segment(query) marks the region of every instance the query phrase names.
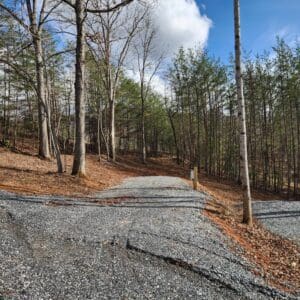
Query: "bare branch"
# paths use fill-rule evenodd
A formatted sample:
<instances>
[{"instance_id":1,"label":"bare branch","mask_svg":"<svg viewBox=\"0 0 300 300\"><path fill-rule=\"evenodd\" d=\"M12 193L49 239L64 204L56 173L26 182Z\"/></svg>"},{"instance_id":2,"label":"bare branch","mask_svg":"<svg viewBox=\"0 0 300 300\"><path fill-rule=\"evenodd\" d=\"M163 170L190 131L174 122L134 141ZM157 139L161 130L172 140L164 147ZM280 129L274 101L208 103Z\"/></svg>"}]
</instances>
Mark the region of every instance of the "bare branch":
<instances>
[{"instance_id":1,"label":"bare branch","mask_svg":"<svg viewBox=\"0 0 300 300\"><path fill-rule=\"evenodd\" d=\"M62 0L58 2L46 13L44 11L43 15L41 12L39 23L39 28L44 24L55 9L60 6L63 1L64 0Z\"/></svg>"},{"instance_id":2,"label":"bare branch","mask_svg":"<svg viewBox=\"0 0 300 300\"><path fill-rule=\"evenodd\" d=\"M72 3L72 1L66 0L62 0L62 1L70 6L75 10L76 8L75 4Z\"/></svg>"},{"instance_id":3,"label":"bare branch","mask_svg":"<svg viewBox=\"0 0 300 300\"><path fill-rule=\"evenodd\" d=\"M31 32L30 28L17 14L7 7L0 2L0 8L1 8L5 11L12 17L26 30L30 32Z\"/></svg>"},{"instance_id":4,"label":"bare branch","mask_svg":"<svg viewBox=\"0 0 300 300\"><path fill-rule=\"evenodd\" d=\"M122 7L127 5L134 1L135 0L124 0L122 1L118 4L112 7L109 7L105 9L92 9L86 8L86 11L92 13L107 13L115 11Z\"/></svg>"},{"instance_id":5,"label":"bare branch","mask_svg":"<svg viewBox=\"0 0 300 300\"><path fill-rule=\"evenodd\" d=\"M56 56L60 56L59 55L68 53L73 52L77 49L73 48L70 48L72 49L68 49L57 52L49 56L46 60L47 61L48 61L52 58Z\"/></svg>"},{"instance_id":6,"label":"bare branch","mask_svg":"<svg viewBox=\"0 0 300 300\"><path fill-rule=\"evenodd\" d=\"M109 7L105 9L91 9L87 7L85 9L86 12L91 13L107 13L115 11L122 7L127 5L134 1L135 0L124 0L119 3L111 7ZM70 6L74 9L76 10L76 6L75 5L72 1L68 0L61 0Z\"/></svg>"}]
</instances>

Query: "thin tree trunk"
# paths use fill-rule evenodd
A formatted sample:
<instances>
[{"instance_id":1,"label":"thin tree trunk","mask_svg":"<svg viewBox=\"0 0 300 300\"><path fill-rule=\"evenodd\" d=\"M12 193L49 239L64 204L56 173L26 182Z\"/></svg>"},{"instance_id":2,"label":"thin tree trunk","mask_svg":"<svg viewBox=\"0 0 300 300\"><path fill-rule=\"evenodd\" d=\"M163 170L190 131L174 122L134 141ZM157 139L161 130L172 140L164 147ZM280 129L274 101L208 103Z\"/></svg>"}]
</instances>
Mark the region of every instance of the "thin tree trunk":
<instances>
[{"instance_id":1,"label":"thin tree trunk","mask_svg":"<svg viewBox=\"0 0 300 300\"><path fill-rule=\"evenodd\" d=\"M57 167L57 172L59 173L63 173L63 166L61 158L61 154L58 143L58 139L56 134L52 127L50 117L47 117L48 122L49 134L53 145L54 155L56 159ZM47 111L47 108L46 109Z\"/></svg>"},{"instance_id":2,"label":"thin tree trunk","mask_svg":"<svg viewBox=\"0 0 300 300\"><path fill-rule=\"evenodd\" d=\"M239 112L238 112L240 123L240 160L241 178L244 191L243 200L243 222L249 225L252 225L252 214L251 197L248 164L247 143L246 122L245 107L245 103L243 91L243 83L241 69L241 53L240 30L240 5L239 0L234 0L234 21L235 27L235 55L236 83L238 100Z\"/></svg>"},{"instance_id":3,"label":"thin tree trunk","mask_svg":"<svg viewBox=\"0 0 300 300\"><path fill-rule=\"evenodd\" d=\"M115 142L115 103L112 99L112 101L109 101L109 145L110 151L109 149L110 158L114 163L116 159Z\"/></svg>"},{"instance_id":4,"label":"thin tree trunk","mask_svg":"<svg viewBox=\"0 0 300 300\"><path fill-rule=\"evenodd\" d=\"M59 173L63 173L63 166L61 158L61 154L59 146L58 137L58 130L56 131L54 127L55 127L54 123L52 127L52 115L50 107L51 89L51 88L48 76L46 75L45 77L47 89L47 97L45 97L45 105L43 108L45 112L47 122L47 126L50 139L49 143L52 144L53 152L56 160L57 166L57 172ZM57 124L57 128L59 128L59 124Z\"/></svg>"},{"instance_id":5,"label":"thin tree trunk","mask_svg":"<svg viewBox=\"0 0 300 300\"><path fill-rule=\"evenodd\" d=\"M142 156L142 161L145 165L147 157L146 156L146 146L145 129L145 105L144 92L143 83L141 86L141 103L142 101L141 110L141 136Z\"/></svg>"},{"instance_id":6,"label":"thin tree trunk","mask_svg":"<svg viewBox=\"0 0 300 300\"><path fill-rule=\"evenodd\" d=\"M171 110L172 109L167 109L168 115L170 122L173 135L174 143L176 150L176 161L177 165L180 165L180 153L178 145L177 136L175 126L172 115Z\"/></svg>"},{"instance_id":7,"label":"thin tree trunk","mask_svg":"<svg viewBox=\"0 0 300 300\"><path fill-rule=\"evenodd\" d=\"M50 153L48 133L47 122L45 110L44 105L45 107L45 84L43 64L42 49L42 44L40 35L37 32L33 39L35 51L36 74L37 76L37 85L38 107L38 112L39 134L39 156L46 159L50 159Z\"/></svg>"},{"instance_id":8,"label":"thin tree trunk","mask_svg":"<svg viewBox=\"0 0 300 300\"><path fill-rule=\"evenodd\" d=\"M101 131L101 126L100 122L102 122L101 113L101 109L99 104L97 118L97 140L98 156L99 162L101 162L101 135L100 137Z\"/></svg>"}]
</instances>

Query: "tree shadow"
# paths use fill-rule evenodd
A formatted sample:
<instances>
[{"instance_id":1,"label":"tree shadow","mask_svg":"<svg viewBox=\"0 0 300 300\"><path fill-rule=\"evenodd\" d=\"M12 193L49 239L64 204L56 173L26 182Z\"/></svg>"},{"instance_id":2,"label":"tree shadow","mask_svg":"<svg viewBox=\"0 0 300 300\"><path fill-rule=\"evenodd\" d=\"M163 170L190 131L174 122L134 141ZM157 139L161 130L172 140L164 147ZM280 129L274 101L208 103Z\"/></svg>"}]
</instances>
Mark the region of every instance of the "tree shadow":
<instances>
[{"instance_id":1,"label":"tree shadow","mask_svg":"<svg viewBox=\"0 0 300 300\"><path fill-rule=\"evenodd\" d=\"M259 213L254 213L254 215L256 218L257 219L268 219L283 218L300 217L300 211L275 211L271 212Z\"/></svg>"},{"instance_id":2,"label":"tree shadow","mask_svg":"<svg viewBox=\"0 0 300 300\"><path fill-rule=\"evenodd\" d=\"M186 200L181 200L178 197L178 201L163 201L164 197L160 197L161 201L143 201L141 197L141 201L138 201L139 198L135 198L135 202L123 200L119 202L114 203L118 198L99 199L99 202L93 201L83 201L56 199L44 199L32 197L25 197L19 198L14 196L12 197L10 196L5 199L5 196L0 198L0 201L12 201L25 203L38 204L42 204L51 207L59 207L63 206L68 207L94 207L103 208L107 207L119 209L122 208L143 209L141 208L162 209L172 209L176 208L187 209L197 209L197 210L205 208L205 203L199 202L199 198L198 200L192 199L188 201ZM197 200L199 204L195 205ZM106 203L105 201L111 201Z\"/></svg>"}]
</instances>

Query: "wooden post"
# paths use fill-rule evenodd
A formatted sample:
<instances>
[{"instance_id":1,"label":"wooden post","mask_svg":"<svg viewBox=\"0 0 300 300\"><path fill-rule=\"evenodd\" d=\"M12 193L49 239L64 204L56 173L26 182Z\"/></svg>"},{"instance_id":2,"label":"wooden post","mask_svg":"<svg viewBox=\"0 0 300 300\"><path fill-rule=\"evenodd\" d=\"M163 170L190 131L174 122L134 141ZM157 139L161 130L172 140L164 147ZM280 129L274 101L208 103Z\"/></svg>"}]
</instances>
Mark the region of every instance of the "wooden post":
<instances>
[{"instance_id":1,"label":"wooden post","mask_svg":"<svg viewBox=\"0 0 300 300\"><path fill-rule=\"evenodd\" d=\"M197 190L198 182L198 168L196 165L194 168L193 186L194 190Z\"/></svg>"}]
</instances>

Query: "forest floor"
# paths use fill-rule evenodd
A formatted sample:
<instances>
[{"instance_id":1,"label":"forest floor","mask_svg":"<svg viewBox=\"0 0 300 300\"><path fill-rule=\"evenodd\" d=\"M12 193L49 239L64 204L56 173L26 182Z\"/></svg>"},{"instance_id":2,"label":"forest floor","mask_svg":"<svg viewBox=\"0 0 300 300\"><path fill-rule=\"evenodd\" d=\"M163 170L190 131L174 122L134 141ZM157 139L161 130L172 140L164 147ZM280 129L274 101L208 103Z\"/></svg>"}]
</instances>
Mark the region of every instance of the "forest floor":
<instances>
[{"instance_id":1,"label":"forest floor","mask_svg":"<svg viewBox=\"0 0 300 300\"><path fill-rule=\"evenodd\" d=\"M147 165L141 163L138 158L129 155L120 157L116 163L107 162L106 158L103 156L101 162L99 162L98 156L88 154L86 158L87 170L87 176L84 178L80 178L70 175L73 161L73 156L69 155L62 155L65 173L59 174L56 171L56 164L55 160L43 160L38 158L30 148L24 151L11 151L4 148L0 148L0 189L12 192L30 195L54 195L78 197L87 196L91 196L95 193L121 183L125 178L137 176L174 175L174 176L185 177L187 171L178 167L168 158L149 159Z\"/></svg>"},{"instance_id":2,"label":"forest floor","mask_svg":"<svg viewBox=\"0 0 300 300\"><path fill-rule=\"evenodd\" d=\"M72 156L63 156L63 160L66 164L66 172L60 175L56 173L55 161L45 161L32 154L32 150L29 146L21 151L13 152L0 147L0 189L19 194L34 195L53 195L73 197L93 197L98 192L119 184L128 177L169 175L188 179L188 170L178 166L169 158L164 157L149 160L147 165L141 164L138 159L132 156L119 157L117 163L110 163L103 159L100 163L95 155L87 155L87 166L88 176L84 178L78 178L70 175L72 162ZM259 218L255 219L253 229L241 224L241 198L242 192L240 186L228 181L221 181L211 177L200 175L199 190L209 195L210 200L206 205L205 214L211 220L228 236L243 249L243 254L245 258L256 266L255 272L264 278L271 285L286 291L299 291L300 265L300 248L297 243L271 232L272 228L266 229ZM261 192L253 191L253 199L265 201L283 200L278 196Z\"/></svg>"}]
</instances>

